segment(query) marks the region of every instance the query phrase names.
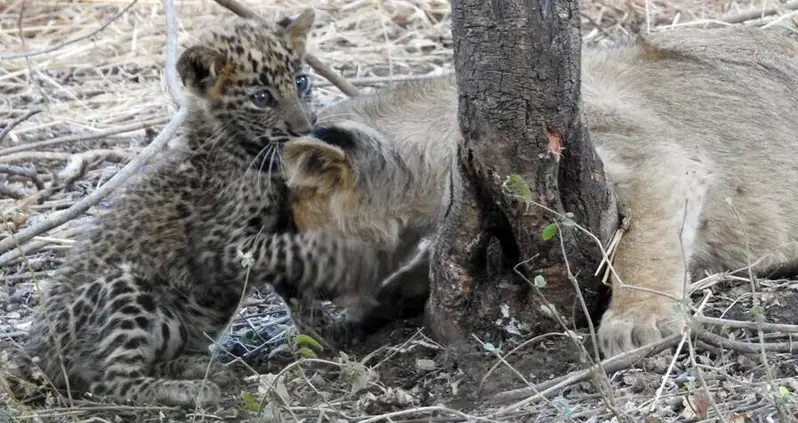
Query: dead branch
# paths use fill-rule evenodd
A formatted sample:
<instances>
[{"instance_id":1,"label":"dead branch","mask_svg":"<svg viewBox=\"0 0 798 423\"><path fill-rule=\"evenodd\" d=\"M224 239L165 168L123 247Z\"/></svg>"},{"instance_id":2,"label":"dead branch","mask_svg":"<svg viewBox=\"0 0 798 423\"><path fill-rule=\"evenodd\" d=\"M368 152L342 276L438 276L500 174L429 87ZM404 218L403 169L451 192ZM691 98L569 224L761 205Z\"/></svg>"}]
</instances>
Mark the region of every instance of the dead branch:
<instances>
[{"instance_id":1,"label":"dead branch","mask_svg":"<svg viewBox=\"0 0 798 423\"><path fill-rule=\"evenodd\" d=\"M518 389L501 393L494 395L492 399L498 402L505 402L526 398L521 401L501 411L502 414L544 398L548 398L553 395L559 390L565 387L591 379L597 367L593 366L587 369L572 372L564 376L540 383L534 387ZM658 353L674 346L678 343L682 336L681 334L674 334L655 343L635 349L602 361L600 365L606 373L611 373L626 369L648 356ZM534 395L537 391L539 395Z\"/></svg>"},{"instance_id":2,"label":"dead branch","mask_svg":"<svg viewBox=\"0 0 798 423\"><path fill-rule=\"evenodd\" d=\"M165 71L167 86L170 93L174 101L181 106L185 105L180 79L176 69L177 53L173 54L166 54L165 63ZM164 3L165 8L164 12L168 34L177 34L178 30L177 17L171 0L165 0ZM165 44L165 50L168 52L177 52L177 36L167 37ZM173 7L166 7L170 5Z\"/></svg>"},{"instance_id":3,"label":"dead branch","mask_svg":"<svg viewBox=\"0 0 798 423\"><path fill-rule=\"evenodd\" d=\"M26 113L10 122L9 124L0 131L0 143L4 139L11 130L18 125L31 117L41 112L41 109L37 108L26 111Z\"/></svg>"},{"instance_id":4,"label":"dead branch","mask_svg":"<svg viewBox=\"0 0 798 423\"><path fill-rule=\"evenodd\" d=\"M35 237L29 242L19 248L11 250L4 254L0 255L0 267L10 263L14 260L23 256L40 251L46 246L54 243L65 244L61 241L67 240L77 235L86 230L85 224L79 226L67 229L57 234L58 238L52 237Z\"/></svg>"},{"instance_id":5,"label":"dead branch","mask_svg":"<svg viewBox=\"0 0 798 423\"><path fill-rule=\"evenodd\" d=\"M97 149L78 154L44 151L31 151L16 153L3 157L3 160L8 163L17 162L23 162L41 160L66 161L70 161L80 155L82 160L95 160L99 158L103 158L119 162L128 159L132 154L123 150Z\"/></svg>"},{"instance_id":6,"label":"dead branch","mask_svg":"<svg viewBox=\"0 0 798 423\"><path fill-rule=\"evenodd\" d=\"M762 330L779 332L784 333L798 333L798 325L769 323L764 322L759 324L755 322L742 321L716 318L704 316L696 316L695 319L700 323L712 325L728 326L734 328L740 328L752 330L757 330L760 326Z\"/></svg>"},{"instance_id":7,"label":"dead branch","mask_svg":"<svg viewBox=\"0 0 798 423\"><path fill-rule=\"evenodd\" d=\"M716 335L704 330L699 331L695 331L696 335L699 340L711 345L735 351L742 354L761 354L763 351L768 352L774 352L783 353L792 352L798 350L798 342L763 343L759 342L755 343L738 341L729 339L722 336Z\"/></svg>"},{"instance_id":8,"label":"dead branch","mask_svg":"<svg viewBox=\"0 0 798 423\"><path fill-rule=\"evenodd\" d=\"M37 172L35 168L29 168L4 164L0 164L0 173L4 173L9 175L13 175L23 177L31 180L36 187L41 190L45 188L44 184L39 178Z\"/></svg>"},{"instance_id":9,"label":"dead branch","mask_svg":"<svg viewBox=\"0 0 798 423\"><path fill-rule=\"evenodd\" d=\"M103 139L103 141L108 142L110 136L144 129L153 126L167 123L170 119L158 117L160 118L151 119L112 129L91 134L79 135L72 135L39 141L11 147L0 150L0 157L23 151L34 150L43 147L47 147L75 142L97 139Z\"/></svg>"},{"instance_id":10,"label":"dead branch","mask_svg":"<svg viewBox=\"0 0 798 423\"><path fill-rule=\"evenodd\" d=\"M0 196L3 196L17 200L24 198L29 195L25 190L21 189L17 189L10 186L6 184L0 184Z\"/></svg>"},{"instance_id":11,"label":"dead branch","mask_svg":"<svg viewBox=\"0 0 798 423\"><path fill-rule=\"evenodd\" d=\"M794 10L798 9L798 0L794 0L772 8L762 10L758 9L752 10L729 16L720 19L720 21L733 24L742 23L751 20L776 14L781 11L788 10Z\"/></svg>"},{"instance_id":12,"label":"dead branch","mask_svg":"<svg viewBox=\"0 0 798 423\"><path fill-rule=\"evenodd\" d=\"M344 78L338 74L331 68L326 65L313 55L309 53L305 53L305 60L311 68L312 68L321 76L329 81L346 95L350 97L355 97L359 95L359 90ZM217 4L244 18L261 19L258 14L253 11L243 4L236 0L215 0Z\"/></svg>"}]
</instances>

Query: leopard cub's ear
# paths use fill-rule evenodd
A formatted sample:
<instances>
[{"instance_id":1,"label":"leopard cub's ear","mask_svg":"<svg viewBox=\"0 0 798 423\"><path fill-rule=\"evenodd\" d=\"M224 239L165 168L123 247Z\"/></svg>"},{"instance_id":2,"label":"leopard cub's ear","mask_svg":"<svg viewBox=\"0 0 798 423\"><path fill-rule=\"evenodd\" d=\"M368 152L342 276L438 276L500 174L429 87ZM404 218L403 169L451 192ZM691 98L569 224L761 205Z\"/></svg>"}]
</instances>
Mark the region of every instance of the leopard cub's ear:
<instances>
[{"instance_id":1,"label":"leopard cub's ear","mask_svg":"<svg viewBox=\"0 0 798 423\"><path fill-rule=\"evenodd\" d=\"M182 53L177 62L176 68L181 79L186 88L191 92L202 97L208 97L210 89L216 84L226 63L226 57L220 52L209 47L201 45L195 45L187 49Z\"/></svg>"},{"instance_id":2,"label":"leopard cub's ear","mask_svg":"<svg viewBox=\"0 0 798 423\"><path fill-rule=\"evenodd\" d=\"M306 48L307 39L315 20L315 11L311 8L305 8L296 19L284 18L278 22L278 27L281 28L282 33L286 40L289 47L295 50L300 56L304 56Z\"/></svg>"}]
</instances>

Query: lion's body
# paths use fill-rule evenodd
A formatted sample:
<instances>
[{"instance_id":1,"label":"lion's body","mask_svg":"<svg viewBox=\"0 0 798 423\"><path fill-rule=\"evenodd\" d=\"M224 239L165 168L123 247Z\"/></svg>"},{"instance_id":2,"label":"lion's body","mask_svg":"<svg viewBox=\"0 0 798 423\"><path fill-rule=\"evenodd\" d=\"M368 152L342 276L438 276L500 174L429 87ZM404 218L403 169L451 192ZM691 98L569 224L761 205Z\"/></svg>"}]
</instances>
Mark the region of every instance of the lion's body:
<instances>
[{"instance_id":1,"label":"lion's body","mask_svg":"<svg viewBox=\"0 0 798 423\"><path fill-rule=\"evenodd\" d=\"M681 297L686 272L733 270L761 258L757 270L798 258L798 206L798 164L792 156L798 147L798 42L770 32L746 27L716 30L672 32L652 35L643 41L610 50L583 50L582 77L583 108L592 139L619 198L631 212L632 226L619 245L614 267L625 283ZM288 143L285 158L295 217L300 228L332 226L382 247L406 255L419 238L433 233L448 202L448 174L460 137L457 122L457 89L453 75L382 90L369 97L342 101L320 112L319 126L340 129L334 137L328 129ZM678 321L672 302L664 297L620 287L615 279L612 300L598 330L604 352L612 355L656 339L674 330ZM419 293L429 281L416 279L400 282ZM309 156L335 166L307 166ZM344 177L346 184L331 183Z\"/></svg>"}]
</instances>

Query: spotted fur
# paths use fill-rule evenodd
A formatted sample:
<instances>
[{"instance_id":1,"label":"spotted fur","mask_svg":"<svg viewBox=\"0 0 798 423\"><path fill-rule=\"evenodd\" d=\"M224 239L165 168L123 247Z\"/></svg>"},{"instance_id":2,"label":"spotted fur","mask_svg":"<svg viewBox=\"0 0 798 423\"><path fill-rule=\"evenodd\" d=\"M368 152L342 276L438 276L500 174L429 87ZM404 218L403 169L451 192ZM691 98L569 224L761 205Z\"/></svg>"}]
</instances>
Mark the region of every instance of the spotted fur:
<instances>
[{"instance_id":1,"label":"spotted fur","mask_svg":"<svg viewBox=\"0 0 798 423\"><path fill-rule=\"evenodd\" d=\"M114 196L109 210L97 217L96 224L71 255L62 273L43 295L42 307L35 319L23 354L15 356L12 374L30 381L32 357L37 357L42 373L57 388L89 393L115 400L183 406L217 403L221 394L219 386L230 376L213 366L210 380L204 381L209 345L235 313L240 299L252 286L269 282L283 297L306 294L335 296L340 283L375 279L375 257L361 242L348 242L322 230L296 233L285 207L286 188L279 171L279 144L293 135L308 133L314 118L310 108L310 90L301 72L306 38L315 17L310 8L293 21L276 28L255 20L232 19L209 31L181 54L176 67L192 99L185 129L186 143L160 160ZM335 272L327 272L337 263L346 263Z\"/></svg>"}]
</instances>

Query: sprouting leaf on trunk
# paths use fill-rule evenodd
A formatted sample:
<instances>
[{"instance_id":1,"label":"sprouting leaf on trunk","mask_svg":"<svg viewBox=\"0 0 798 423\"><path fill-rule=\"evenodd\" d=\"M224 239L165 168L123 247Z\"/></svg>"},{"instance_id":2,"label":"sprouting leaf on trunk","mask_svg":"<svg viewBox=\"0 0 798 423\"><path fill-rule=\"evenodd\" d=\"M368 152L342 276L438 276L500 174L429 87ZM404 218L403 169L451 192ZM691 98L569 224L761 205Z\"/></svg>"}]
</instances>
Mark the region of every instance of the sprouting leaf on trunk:
<instances>
[{"instance_id":1,"label":"sprouting leaf on trunk","mask_svg":"<svg viewBox=\"0 0 798 423\"><path fill-rule=\"evenodd\" d=\"M507 178L503 184L509 191L510 195L515 195L521 197L528 205L532 200L532 193L531 189L529 185L520 175L516 174L510 174Z\"/></svg>"},{"instance_id":2,"label":"sprouting leaf on trunk","mask_svg":"<svg viewBox=\"0 0 798 423\"><path fill-rule=\"evenodd\" d=\"M556 235L557 231L557 226L555 223L551 223L544 228L541 234L542 239L545 241L549 241L550 240Z\"/></svg>"}]
</instances>

